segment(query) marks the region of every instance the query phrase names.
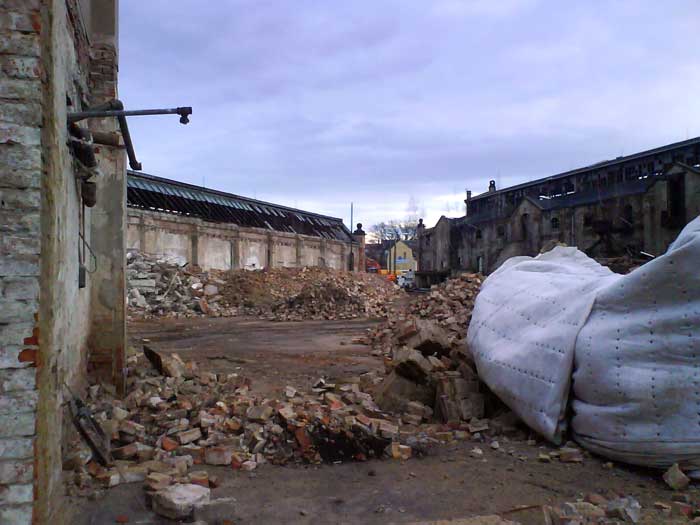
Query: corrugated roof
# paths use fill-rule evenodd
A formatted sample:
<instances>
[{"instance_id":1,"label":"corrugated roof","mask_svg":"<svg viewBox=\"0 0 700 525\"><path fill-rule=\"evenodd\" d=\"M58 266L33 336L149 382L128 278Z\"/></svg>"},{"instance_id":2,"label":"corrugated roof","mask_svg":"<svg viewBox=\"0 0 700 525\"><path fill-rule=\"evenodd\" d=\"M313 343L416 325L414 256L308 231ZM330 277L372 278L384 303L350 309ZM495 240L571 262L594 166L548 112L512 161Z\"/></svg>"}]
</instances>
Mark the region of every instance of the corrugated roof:
<instances>
[{"instance_id":1,"label":"corrugated roof","mask_svg":"<svg viewBox=\"0 0 700 525\"><path fill-rule=\"evenodd\" d=\"M192 185L139 172L127 170L127 205L133 208L148 209L163 212L195 217L214 222L223 222L236 224L245 227L252 227L346 241L351 241L351 234L340 218L336 218L287 207L215 190L202 188Z\"/></svg>"}]
</instances>

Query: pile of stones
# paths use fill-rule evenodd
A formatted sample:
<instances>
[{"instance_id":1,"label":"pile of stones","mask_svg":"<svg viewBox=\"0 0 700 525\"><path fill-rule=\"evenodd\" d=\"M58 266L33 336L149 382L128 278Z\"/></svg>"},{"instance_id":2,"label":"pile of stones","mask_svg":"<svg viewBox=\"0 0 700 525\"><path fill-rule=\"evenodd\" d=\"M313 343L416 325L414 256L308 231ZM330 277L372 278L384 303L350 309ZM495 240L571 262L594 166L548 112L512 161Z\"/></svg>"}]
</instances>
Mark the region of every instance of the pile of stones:
<instances>
[{"instance_id":1,"label":"pile of stones","mask_svg":"<svg viewBox=\"0 0 700 525\"><path fill-rule=\"evenodd\" d=\"M460 277L432 287L429 293L418 296L404 307L393 312L383 324L369 332L368 338L375 352L384 356L387 375L375 391L375 400L382 409L397 412L403 412L405 421L416 422L418 414L417 403L424 407L424 413L433 412L438 419L453 426L468 421L467 430L488 429L488 423L482 420L486 415L509 414L507 410L479 379L466 347L465 338L475 298L482 283L482 277L477 274L464 274ZM501 418L514 428L518 420L511 414Z\"/></svg>"},{"instance_id":2,"label":"pile of stones","mask_svg":"<svg viewBox=\"0 0 700 525\"><path fill-rule=\"evenodd\" d=\"M393 300L399 298L404 292L394 284L376 275L341 271L317 267L222 271L214 270L205 272L172 258L152 256L135 251L128 251L126 272L129 311L132 318L211 316L215 317L246 315L274 321L291 321L333 319L351 319L361 317L385 317Z\"/></svg>"},{"instance_id":3,"label":"pile of stones","mask_svg":"<svg viewBox=\"0 0 700 525\"><path fill-rule=\"evenodd\" d=\"M236 315L236 311L228 307L223 300L220 290L225 283L220 272L204 272L172 258L152 256L135 251L128 251L127 256L126 276L127 286L127 303L131 317L160 317L164 316L181 317L188 317L200 315Z\"/></svg>"}]
</instances>

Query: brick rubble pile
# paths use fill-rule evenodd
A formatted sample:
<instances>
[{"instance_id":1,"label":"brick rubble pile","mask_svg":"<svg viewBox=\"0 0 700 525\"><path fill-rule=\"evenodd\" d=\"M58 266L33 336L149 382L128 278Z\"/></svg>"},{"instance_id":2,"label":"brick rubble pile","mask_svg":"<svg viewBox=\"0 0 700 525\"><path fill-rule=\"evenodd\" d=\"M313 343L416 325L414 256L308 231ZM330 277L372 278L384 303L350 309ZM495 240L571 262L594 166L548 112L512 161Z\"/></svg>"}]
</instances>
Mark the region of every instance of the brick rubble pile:
<instances>
[{"instance_id":1,"label":"brick rubble pile","mask_svg":"<svg viewBox=\"0 0 700 525\"><path fill-rule=\"evenodd\" d=\"M405 308L395 310L383 324L370 332L369 339L376 352L384 355L388 375L375 391L375 399L382 409L403 413L406 421L416 421L411 408L413 403L420 403L434 411L438 419L454 426L461 426L472 433L489 428L489 422L483 419L487 415L499 415L502 422L513 428L517 421L479 380L467 351L465 339L474 301L484 278L478 274L463 274L434 287L426 294L416 296Z\"/></svg>"},{"instance_id":2,"label":"brick rubble pile","mask_svg":"<svg viewBox=\"0 0 700 525\"><path fill-rule=\"evenodd\" d=\"M221 272L202 272L173 258L151 256L135 251L128 251L127 256L126 278L127 282L127 298L130 315L146 317L210 315L218 316L235 314L224 302L219 290L226 283L221 277Z\"/></svg>"},{"instance_id":3,"label":"brick rubble pile","mask_svg":"<svg viewBox=\"0 0 700 525\"><path fill-rule=\"evenodd\" d=\"M127 256L127 270L128 303L131 316L154 317L187 317L199 315L220 316L250 315L274 321L295 321L317 319L350 319L360 317L386 317L390 301L404 293L396 285L376 275L341 271L325 268L308 267L302 268L278 268L266 270L201 271L172 259L149 256L132 250Z\"/></svg>"},{"instance_id":4,"label":"brick rubble pile","mask_svg":"<svg viewBox=\"0 0 700 525\"><path fill-rule=\"evenodd\" d=\"M216 486L217 480L196 466L206 464L250 471L265 463L283 465L292 462L310 463L351 461L387 457L404 460L423 452L440 441L455 439L455 434L440 425L429 425L419 428L402 428L400 417L382 412L363 388L377 380L370 374L335 384L320 378L310 393L303 393L290 386L285 387L283 399L263 399L251 393L249 380L234 374L218 374L199 370L195 362L185 362L176 354L163 354L144 348L147 357L129 357L129 392L122 401L98 385L91 387L88 407L108 438L111 458L101 464L80 439L67 456L64 468L73 472L73 491L77 494L89 494L124 483L142 482L148 499L158 513L176 519L189 515L193 505L173 510L171 501L196 493L196 501L208 501L194 485L208 489ZM420 411L421 419L430 417L430 413Z\"/></svg>"}]
</instances>

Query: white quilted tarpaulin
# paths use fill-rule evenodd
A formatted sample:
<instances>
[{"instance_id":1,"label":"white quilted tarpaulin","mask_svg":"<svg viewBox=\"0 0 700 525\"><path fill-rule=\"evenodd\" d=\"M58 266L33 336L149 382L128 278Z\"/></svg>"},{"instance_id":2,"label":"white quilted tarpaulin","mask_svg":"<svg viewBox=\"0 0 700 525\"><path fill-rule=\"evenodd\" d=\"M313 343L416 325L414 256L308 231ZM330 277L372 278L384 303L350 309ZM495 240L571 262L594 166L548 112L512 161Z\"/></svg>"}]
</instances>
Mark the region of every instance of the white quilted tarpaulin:
<instances>
[{"instance_id":1,"label":"white quilted tarpaulin","mask_svg":"<svg viewBox=\"0 0 700 525\"><path fill-rule=\"evenodd\" d=\"M518 257L509 260L486 280L477 298L468 334L468 343L483 381L530 426L553 442L560 442L566 421L569 392L573 392L571 425L576 439L586 447L610 457L631 463L665 466L677 461L700 468L700 440L700 216L687 226L666 253L625 276L612 273L576 249L560 247L534 258Z\"/></svg>"}]
</instances>

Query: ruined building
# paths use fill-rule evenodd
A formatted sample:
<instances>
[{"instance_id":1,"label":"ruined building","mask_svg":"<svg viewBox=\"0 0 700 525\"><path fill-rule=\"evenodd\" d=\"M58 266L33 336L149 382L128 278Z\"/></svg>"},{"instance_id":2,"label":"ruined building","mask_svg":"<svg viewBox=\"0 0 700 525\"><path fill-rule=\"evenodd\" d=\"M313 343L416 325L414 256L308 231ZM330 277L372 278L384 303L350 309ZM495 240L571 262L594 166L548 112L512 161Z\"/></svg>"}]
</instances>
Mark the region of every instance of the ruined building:
<instances>
[{"instance_id":1,"label":"ruined building","mask_svg":"<svg viewBox=\"0 0 700 525\"><path fill-rule=\"evenodd\" d=\"M419 283L425 285L436 282L453 272L461 270L477 270L488 274L510 257L521 255L533 256L556 243L577 247L591 256L639 255L644 252L653 256L663 253L685 225L700 213L700 137L603 162L498 190L494 181L490 182L488 191L473 197L467 191L466 216L453 219L442 217L432 229L420 224L418 234Z\"/></svg>"},{"instance_id":2,"label":"ruined building","mask_svg":"<svg viewBox=\"0 0 700 525\"><path fill-rule=\"evenodd\" d=\"M129 170L127 186L128 221L127 248L153 254L175 257L207 269L256 269L278 267L320 266L346 270L360 270L360 254L364 246L364 233L360 231L352 234L340 219L269 203Z\"/></svg>"},{"instance_id":3,"label":"ruined building","mask_svg":"<svg viewBox=\"0 0 700 525\"><path fill-rule=\"evenodd\" d=\"M61 443L73 425L66 413L73 392L84 392L87 368L117 389L123 386L125 335L124 286L126 199L125 159L115 118L89 119L72 125L68 115L117 99L117 0L4 0L0 6L0 304L0 524L64 523Z\"/></svg>"}]
</instances>

